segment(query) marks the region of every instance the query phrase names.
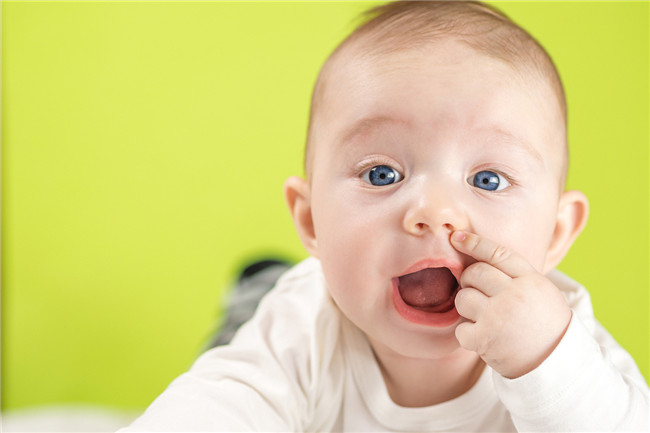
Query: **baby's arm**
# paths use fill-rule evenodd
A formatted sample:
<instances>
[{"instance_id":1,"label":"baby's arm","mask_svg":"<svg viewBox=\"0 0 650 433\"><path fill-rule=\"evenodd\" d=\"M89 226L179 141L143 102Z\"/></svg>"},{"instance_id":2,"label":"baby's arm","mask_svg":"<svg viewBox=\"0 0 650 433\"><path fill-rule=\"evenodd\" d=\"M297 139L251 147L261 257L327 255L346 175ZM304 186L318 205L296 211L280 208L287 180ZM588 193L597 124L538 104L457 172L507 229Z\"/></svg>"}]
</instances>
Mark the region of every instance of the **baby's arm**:
<instances>
[{"instance_id":1,"label":"baby's arm","mask_svg":"<svg viewBox=\"0 0 650 433\"><path fill-rule=\"evenodd\" d=\"M255 351L244 345L240 347L224 346L210 350L200 357L189 371L176 378L133 424L119 432L180 431L292 431L301 429L296 422L295 409L301 405L278 363L274 362L264 346Z\"/></svg>"},{"instance_id":2,"label":"baby's arm","mask_svg":"<svg viewBox=\"0 0 650 433\"><path fill-rule=\"evenodd\" d=\"M333 402L341 402L343 391L341 376L343 372L341 357L337 356L337 338L339 334L339 316L322 285L315 284L313 276L318 268L316 261L307 260L292 269L279 280L275 288L262 299L253 318L241 327L230 344L212 349L202 355L187 372L176 379L169 386L133 424L123 431L330 431L339 409ZM316 344L320 336L326 344Z\"/></svg>"},{"instance_id":3,"label":"baby's arm","mask_svg":"<svg viewBox=\"0 0 650 433\"><path fill-rule=\"evenodd\" d=\"M467 349L476 351L499 375L495 375L495 384L499 396L510 412L518 429L528 431L611 431L648 430L650 401L648 387L631 358L594 319L586 292L568 305L555 285L546 277L538 273L518 254L474 234L464 233L451 237L455 248L479 261L468 267L461 278L461 290L456 302L459 313L472 321L458 326L457 337L461 345Z\"/></svg>"}]
</instances>

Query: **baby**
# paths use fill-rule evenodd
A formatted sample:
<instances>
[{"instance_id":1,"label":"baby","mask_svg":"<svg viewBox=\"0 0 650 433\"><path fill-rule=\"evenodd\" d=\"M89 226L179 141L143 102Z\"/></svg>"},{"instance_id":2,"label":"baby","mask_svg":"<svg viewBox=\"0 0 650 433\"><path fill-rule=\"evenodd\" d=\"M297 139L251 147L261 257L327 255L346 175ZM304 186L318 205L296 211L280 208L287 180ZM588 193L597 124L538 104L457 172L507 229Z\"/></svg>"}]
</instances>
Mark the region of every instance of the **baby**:
<instances>
[{"instance_id":1,"label":"baby","mask_svg":"<svg viewBox=\"0 0 650 433\"><path fill-rule=\"evenodd\" d=\"M648 430L649 390L632 359L594 319L586 289L555 270L586 222L589 206L583 193L563 190L567 169L566 106L561 81L549 56L533 38L494 9L481 3L443 2L394 2L372 10L364 23L336 49L324 65L314 89L305 161L306 179L292 177L285 183L285 196L301 241L312 256L285 274L229 345L210 350L179 378L126 431L178 430L351 431L601 431Z\"/></svg>"}]
</instances>

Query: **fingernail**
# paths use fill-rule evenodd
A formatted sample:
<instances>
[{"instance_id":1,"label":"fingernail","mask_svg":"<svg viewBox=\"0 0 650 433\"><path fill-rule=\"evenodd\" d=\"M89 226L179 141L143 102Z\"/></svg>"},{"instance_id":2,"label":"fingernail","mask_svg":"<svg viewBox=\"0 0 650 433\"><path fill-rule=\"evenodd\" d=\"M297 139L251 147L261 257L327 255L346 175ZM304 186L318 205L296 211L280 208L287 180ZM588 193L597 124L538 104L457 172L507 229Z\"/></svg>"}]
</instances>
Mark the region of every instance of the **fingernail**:
<instances>
[{"instance_id":1,"label":"fingernail","mask_svg":"<svg viewBox=\"0 0 650 433\"><path fill-rule=\"evenodd\" d=\"M465 232L459 231L455 231L452 235L452 239L455 241L460 242L464 241L466 238L467 237Z\"/></svg>"}]
</instances>

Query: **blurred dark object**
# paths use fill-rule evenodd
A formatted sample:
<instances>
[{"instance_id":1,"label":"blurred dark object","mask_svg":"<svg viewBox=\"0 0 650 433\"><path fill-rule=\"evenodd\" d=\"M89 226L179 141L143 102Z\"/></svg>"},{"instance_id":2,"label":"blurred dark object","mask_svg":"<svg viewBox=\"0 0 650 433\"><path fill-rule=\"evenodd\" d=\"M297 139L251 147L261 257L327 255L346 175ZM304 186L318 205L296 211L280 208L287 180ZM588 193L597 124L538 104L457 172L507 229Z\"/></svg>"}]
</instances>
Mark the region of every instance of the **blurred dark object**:
<instances>
[{"instance_id":1,"label":"blurred dark object","mask_svg":"<svg viewBox=\"0 0 650 433\"><path fill-rule=\"evenodd\" d=\"M239 276L237 282L232 291L226 312L227 316L225 321L214 338L210 342L207 348L228 344L240 326L252 317L262 297L273 288L282 274L293 266L286 261L274 258L258 261L246 266Z\"/></svg>"}]
</instances>

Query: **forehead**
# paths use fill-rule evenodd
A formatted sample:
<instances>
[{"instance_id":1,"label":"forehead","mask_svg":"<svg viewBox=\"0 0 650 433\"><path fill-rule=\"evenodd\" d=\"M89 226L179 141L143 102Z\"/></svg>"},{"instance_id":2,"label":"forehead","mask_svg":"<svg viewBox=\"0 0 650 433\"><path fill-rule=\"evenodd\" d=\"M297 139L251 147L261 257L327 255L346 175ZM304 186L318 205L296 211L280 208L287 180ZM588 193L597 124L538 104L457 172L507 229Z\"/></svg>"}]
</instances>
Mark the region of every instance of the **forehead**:
<instances>
[{"instance_id":1,"label":"forehead","mask_svg":"<svg viewBox=\"0 0 650 433\"><path fill-rule=\"evenodd\" d=\"M504 62L480 53L459 42L450 40L422 49L405 51L379 56L366 55L359 47L345 50L330 65L319 113L316 141L325 141L328 145L320 146L334 151L357 137L380 130L385 131L398 128L438 133L451 130L457 134L468 133L480 133L504 138L507 143L520 143L534 157L548 157L545 147L563 145L564 125L551 89L543 80L528 76Z\"/></svg>"}]
</instances>

